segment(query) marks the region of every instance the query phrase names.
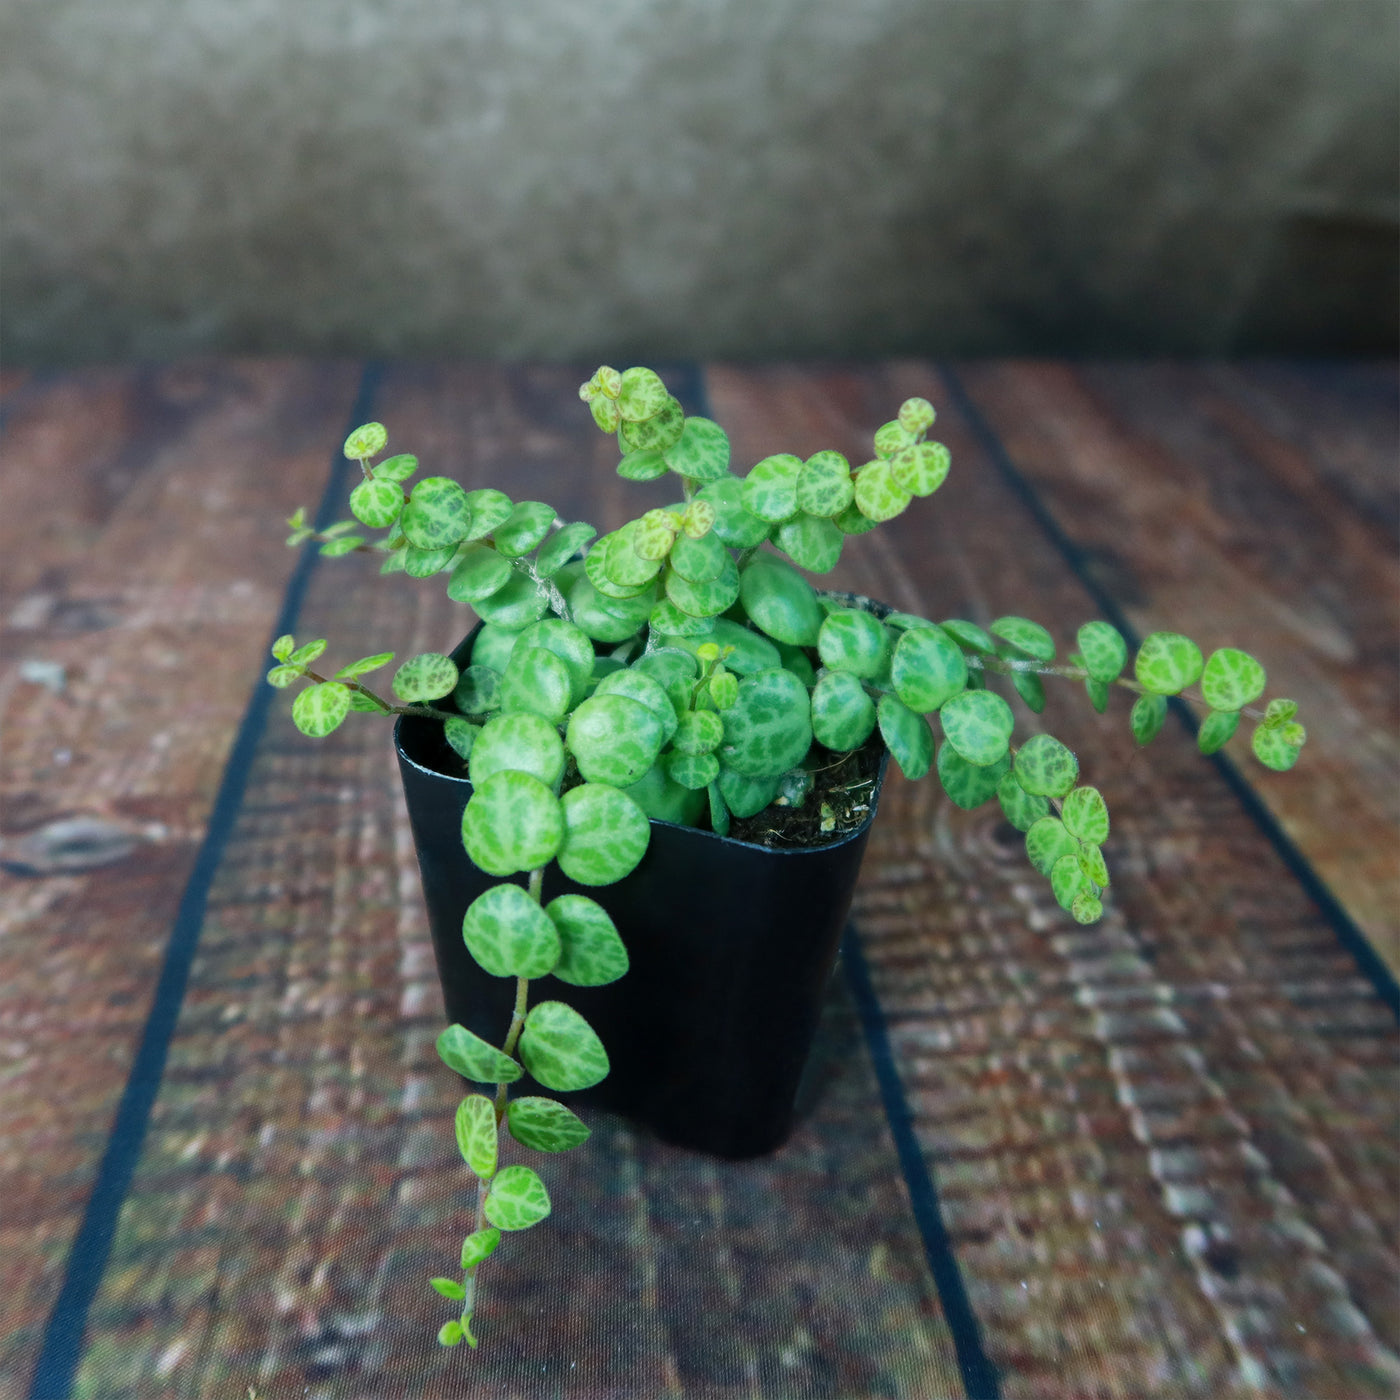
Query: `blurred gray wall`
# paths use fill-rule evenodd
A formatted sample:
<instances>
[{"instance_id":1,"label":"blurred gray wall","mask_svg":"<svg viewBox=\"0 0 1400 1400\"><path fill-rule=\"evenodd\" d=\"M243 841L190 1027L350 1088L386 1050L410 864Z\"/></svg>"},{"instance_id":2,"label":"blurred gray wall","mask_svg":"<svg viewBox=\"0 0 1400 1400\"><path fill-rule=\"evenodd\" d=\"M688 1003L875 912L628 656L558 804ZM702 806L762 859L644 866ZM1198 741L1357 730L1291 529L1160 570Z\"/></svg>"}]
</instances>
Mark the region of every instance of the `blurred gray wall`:
<instances>
[{"instance_id":1,"label":"blurred gray wall","mask_svg":"<svg viewBox=\"0 0 1400 1400\"><path fill-rule=\"evenodd\" d=\"M876 353L1389 352L1396 339L1399 0L572 0L9 0L0 14L0 351L10 363L57 363L206 351L570 357L715 356Z\"/></svg>"}]
</instances>

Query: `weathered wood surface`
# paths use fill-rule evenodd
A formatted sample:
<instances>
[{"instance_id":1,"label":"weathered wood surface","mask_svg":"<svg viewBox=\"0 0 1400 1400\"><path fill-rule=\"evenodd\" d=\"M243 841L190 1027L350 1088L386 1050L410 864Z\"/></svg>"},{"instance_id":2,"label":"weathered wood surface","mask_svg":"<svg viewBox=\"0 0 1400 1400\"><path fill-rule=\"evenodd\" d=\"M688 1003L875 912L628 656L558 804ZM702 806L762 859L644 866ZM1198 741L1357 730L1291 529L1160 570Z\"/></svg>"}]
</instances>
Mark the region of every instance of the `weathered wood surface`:
<instances>
[{"instance_id":1,"label":"weathered wood surface","mask_svg":"<svg viewBox=\"0 0 1400 1400\"><path fill-rule=\"evenodd\" d=\"M469 1205L448 1122L457 1087L431 1054L441 1002L387 737L368 721L315 746L295 734L281 704L257 751L239 820L219 868L160 1094L95 1302L75 1393L98 1396L296 1395L938 1397L965 1393L855 1011L839 983L822 1029L816 1104L790 1146L765 1163L722 1167L661 1147L606 1119L587 1148L548 1164L557 1219L517 1240L489 1276L482 1352L441 1354L431 1339L444 1310L424 1281L447 1267ZM932 783L890 782L868 855L856 916L913 1122L985 1345L1007 1397L1391 1396L1400 1382L1395 1020L1231 791L1174 724L1144 753L1128 739L1124 713L1053 695L1041 722L1077 750L1113 808L1113 896L1106 921L1085 931L1065 921L999 820L947 809ZM6 796L26 791L6 841L101 792L121 821L162 822L173 837L81 875L5 875L0 1014L14 1068L3 1089L5 1264L0 1393L25 1394L37 1340L151 994L163 939L289 568L275 522L317 497L355 387L353 371L224 365L195 372L207 409L173 425L136 408L149 376L62 377L8 385L4 494ZM1094 579L1144 628L1175 621L1207 643L1256 639L1276 683L1307 705L1311 739L1299 768L1277 785L1245 758L1250 775L1350 912L1383 942L1397 845L1384 782L1361 769L1393 760L1394 646L1394 416L1364 367L1328 379L1288 370L984 365L961 377L1059 523L1099 561ZM712 369L704 384L742 467L771 451L835 447L863 461L872 431L909 392L934 399L955 470L937 498L849 547L834 582L937 617L1021 613L1073 627L1096 609L1061 553L1001 477L931 365ZM374 405L399 447L471 485L497 484L608 528L668 493L621 482L573 394L576 372L472 366L392 369ZM450 647L471 621L434 583L376 582L355 559L319 565L298 635L331 635L336 656ZM134 610L152 634L53 628L72 600ZM65 697L10 678L30 656L69 665ZM41 724L78 696L59 770ZM1275 565L1296 575L1272 613L1261 582ZM1309 814L1341 804L1352 822L1345 841ZM189 659L150 681L157 645ZM246 575L259 592L242 604L217 585ZM1322 734L1334 709L1352 726L1344 743ZM201 627L192 597L224 608Z\"/></svg>"}]
</instances>

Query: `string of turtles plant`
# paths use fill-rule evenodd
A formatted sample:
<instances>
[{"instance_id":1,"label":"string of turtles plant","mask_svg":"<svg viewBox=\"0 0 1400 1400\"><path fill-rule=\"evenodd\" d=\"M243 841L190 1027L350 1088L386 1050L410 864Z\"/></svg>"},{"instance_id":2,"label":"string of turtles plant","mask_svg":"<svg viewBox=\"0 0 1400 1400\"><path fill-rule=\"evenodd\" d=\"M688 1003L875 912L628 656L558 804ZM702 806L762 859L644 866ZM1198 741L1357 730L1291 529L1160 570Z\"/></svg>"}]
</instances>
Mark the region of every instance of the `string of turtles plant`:
<instances>
[{"instance_id":1,"label":"string of turtles plant","mask_svg":"<svg viewBox=\"0 0 1400 1400\"><path fill-rule=\"evenodd\" d=\"M374 422L352 432L343 449L363 472L349 499L353 518L316 533L298 510L288 544L316 541L323 555L382 552L382 572L446 578L446 593L484 619L464 668L442 653L419 654L397 668L386 696L363 679L395 659L389 651L351 662L328 676L313 669L328 643L278 639L271 684L302 685L291 711L304 734L326 736L353 711L435 717L467 767L473 790L461 823L466 855L499 880L466 910L462 935L473 958L491 976L516 979L514 1010L499 1046L456 1024L437 1038L437 1053L455 1072L494 1091L464 1096L455 1115L457 1145L477 1181L475 1217L460 1249L460 1275L430 1281L458 1310L437 1335L442 1345L472 1344L478 1271L506 1233L536 1225L551 1212L546 1186L530 1165L501 1165L502 1135L545 1154L581 1145L590 1130L559 1100L507 1091L526 1072L552 1093L584 1090L608 1075L608 1054L585 1019L563 1001L530 1001L530 983L550 973L566 985L604 985L627 972L628 952L603 905L576 893L541 902L545 869L553 861L577 885L601 888L626 877L646 852L651 817L729 832L731 820L802 800L813 770L878 738L911 780L932 772L961 809L996 800L1060 905L1082 924L1102 915L1109 814L1100 791L1080 782L1077 756L1046 731L1013 743L1016 716L1000 685L1038 716L1048 680L1080 683L1100 713L1116 688L1133 694L1128 722L1139 745L1159 733L1172 695L1204 708L1198 747L1213 753L1250 719L1254 755L1271 769L1291 768L1306 737L1289 699L1260 705L1266 672L1246 651L1224 647L1207 658L1186 635L1153 632L1130 660L1127 642L1107 621L1086 621L1064 663L1047 628L1015 615L980 624L869 609L817 592L798 569L822 575L836 566L846 537L868 532L941 486L951 466L947 447L925 438L936 417L928 401L912 397L874 436L874 457L854 469L838 451L767 456L742 476L731 473L729 441L717 422L687 414L652 370L600 368L579 391L600 429L618 438L620 476L637 482L674 475L683 498L600 537L592 524L562 521L552 506L430 475L406 490L419 465L412 455L384 456L386 429Z\"/></svg>"}]
</instances>

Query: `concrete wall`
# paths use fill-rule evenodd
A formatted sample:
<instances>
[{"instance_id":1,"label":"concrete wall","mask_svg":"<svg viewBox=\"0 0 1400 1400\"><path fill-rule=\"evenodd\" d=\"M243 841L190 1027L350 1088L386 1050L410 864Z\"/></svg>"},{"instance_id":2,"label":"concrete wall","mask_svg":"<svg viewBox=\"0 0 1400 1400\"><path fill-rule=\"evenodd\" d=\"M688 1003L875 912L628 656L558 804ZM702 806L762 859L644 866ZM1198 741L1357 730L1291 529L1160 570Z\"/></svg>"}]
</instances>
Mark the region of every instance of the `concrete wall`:
<instances>
[{"instance_id":1,"label":"concrete wall","mask_svg":"<svg viewBox=\"0 0 1400 1400\"><path fill-rule=\"evenodd\" d=\"M1396 337L1399 0L507 0L11 0L0 16L0 130L3 134L0 350L12 364L217 351L574 357L892 353L1388 350Z\"/></svg>"}]
</instances>

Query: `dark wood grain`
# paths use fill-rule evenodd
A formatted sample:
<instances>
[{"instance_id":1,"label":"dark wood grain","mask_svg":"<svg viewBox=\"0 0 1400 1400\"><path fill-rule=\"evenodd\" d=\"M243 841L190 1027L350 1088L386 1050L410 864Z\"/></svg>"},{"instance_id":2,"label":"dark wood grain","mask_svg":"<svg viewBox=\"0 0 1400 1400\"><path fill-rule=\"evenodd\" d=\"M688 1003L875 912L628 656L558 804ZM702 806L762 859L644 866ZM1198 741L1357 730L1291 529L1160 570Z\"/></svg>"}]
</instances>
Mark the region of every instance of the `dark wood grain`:
<instances>
[{"instance_id":1,"label":"dark wood grain","mask_svg":"<svg viewBox=\"0 0 1400 1400\"><path fill-rule=\"evenodd\" d=\"M4 511L0 515L0 694L6 743L0 761L0 1034L6 1065L0 1084L0 1375L26 1374L63 1271L147 1011L173 916L200 840L233 734L264 664L263 652L294 557L282 545L286 497L317 498L357 382L352 367L222 363L148 372L107 371L55 377L19 391L4 437ZM48 666L52 688L25 677L35 662Z\"/></svg>"}]
</instances>

